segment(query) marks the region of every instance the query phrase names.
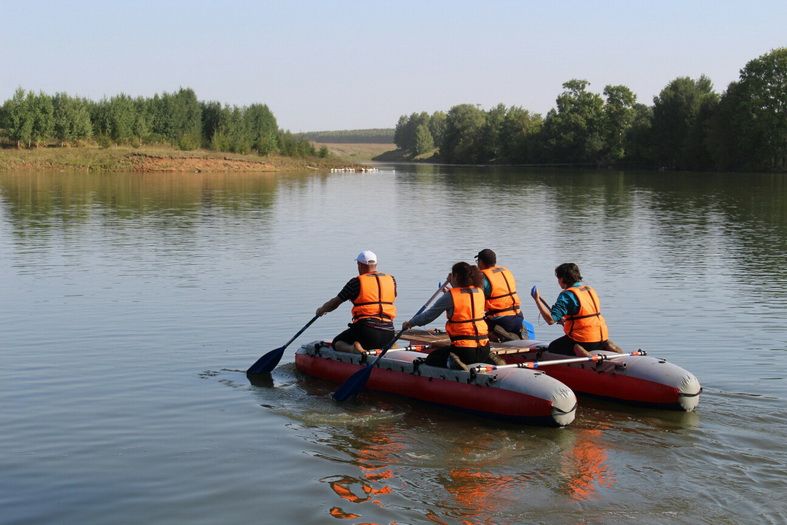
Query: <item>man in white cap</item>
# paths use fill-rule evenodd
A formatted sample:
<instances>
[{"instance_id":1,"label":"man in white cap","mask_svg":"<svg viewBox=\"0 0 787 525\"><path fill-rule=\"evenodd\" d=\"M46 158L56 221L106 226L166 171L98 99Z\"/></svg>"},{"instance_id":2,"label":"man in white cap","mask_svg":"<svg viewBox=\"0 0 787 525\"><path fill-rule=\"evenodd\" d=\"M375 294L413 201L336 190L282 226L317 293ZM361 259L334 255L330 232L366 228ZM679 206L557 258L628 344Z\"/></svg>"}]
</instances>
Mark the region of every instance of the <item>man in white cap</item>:
<instances>
[{"instance_id":1,"label":"man in white cap","mask_svg":"<svg viewBox=\"0 0 787 525\"><path fill-rule=\"evenodd\" d=\"M352 312L353 318L348 329L336 336L333 341L333 348L338 351L364 353L368 349L382 348L394 338L394 328L393 321L396 315L395 299L397 294L395 278L391 275L377 272L377 257L372 251L364 250L356 257L358 276L349 280L339 293L316 310L316 315L321 316L336 309L343 301L350 300L353 304Z\"/></svg>"}]
</instances>

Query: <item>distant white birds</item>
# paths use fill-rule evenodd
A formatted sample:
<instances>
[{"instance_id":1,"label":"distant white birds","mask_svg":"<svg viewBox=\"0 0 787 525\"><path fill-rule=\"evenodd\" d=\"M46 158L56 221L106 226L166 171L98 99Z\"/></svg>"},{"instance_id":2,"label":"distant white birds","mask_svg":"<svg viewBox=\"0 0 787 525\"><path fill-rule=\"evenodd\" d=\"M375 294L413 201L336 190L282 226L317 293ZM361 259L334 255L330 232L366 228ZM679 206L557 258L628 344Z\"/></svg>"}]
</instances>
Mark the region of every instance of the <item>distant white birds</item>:
<instances>
[{"instance_id":1,"label":"distant white birds","mask_svg":"<svg viewBox=\"0 0 787 525\"><path fill-rule=\"evenodd\" d=\"M387 170L380 170L374 167L362 167L358 168L352 167L347 167L343 168L331 168L331 173L347 173L345 172L354 173L358 172L363 173L395 173L395 170L385 171Z\"/></svg>"}]
</instances>

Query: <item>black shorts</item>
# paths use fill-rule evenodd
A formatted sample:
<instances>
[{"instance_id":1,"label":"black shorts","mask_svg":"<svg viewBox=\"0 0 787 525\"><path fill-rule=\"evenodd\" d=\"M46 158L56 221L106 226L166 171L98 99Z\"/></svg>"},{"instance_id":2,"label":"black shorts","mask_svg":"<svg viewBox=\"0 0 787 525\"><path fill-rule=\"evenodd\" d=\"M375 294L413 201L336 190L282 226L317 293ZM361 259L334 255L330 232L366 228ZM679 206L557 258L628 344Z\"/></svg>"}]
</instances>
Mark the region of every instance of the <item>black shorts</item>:
<instances>
[{"instance_id":1,"label":"black shorts","mask_svg":"<svg viewBox=\"0 0 787 525\"><path fill-rule=\"evenodd\" d=\"M358 340L365 350L376 349L380 349L388 345L395 335L392 324L390 330L370 326L362 321L360 321L349 325L349 328L336 336L333 341L333 346L338 341L342 341L352 345Z\"/></svg>"},{"instance_id":2,"label":"black shorts","mask_svg":"<svg viewBox=\"0 0 787 525\"><path fill-rule=\"evenodd\" d=\"M436 367L449 368L449 354L454 353L464 363L468 365L476 363L480 363L495 364L491 358L489 345L481 347L459 347L453 346L441 347L429 353L425 360L425 364Z\"/></svg>"},{"instance_id":3,"label":"black shorts","mask_svg":"<svg viewBox=\"0 0 787 525\"><path fill-rule=\"evenodd\" d=\"M607 348L606 341L592 342L578 342L565 335L549 343L547 351L553 353L571 356L575 356L574 347L575 344L580 344L586 351L599 350L604 350Z\"/></svg>"}]
</instances>

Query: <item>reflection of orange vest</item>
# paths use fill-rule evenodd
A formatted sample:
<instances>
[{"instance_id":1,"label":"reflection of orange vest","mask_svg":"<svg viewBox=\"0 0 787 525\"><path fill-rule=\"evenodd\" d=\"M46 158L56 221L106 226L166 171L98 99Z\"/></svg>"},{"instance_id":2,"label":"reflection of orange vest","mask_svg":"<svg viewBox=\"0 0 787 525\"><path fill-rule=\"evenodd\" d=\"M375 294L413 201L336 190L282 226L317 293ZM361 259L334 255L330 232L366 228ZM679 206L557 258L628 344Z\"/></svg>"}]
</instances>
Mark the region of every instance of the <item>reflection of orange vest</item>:
<instances>
[{"instance_id":1,"label":"reflection of orange vest","mask_svg":"<svg viewBox=\"0 0 787 525\"><path fill-rule=\"evenodd\" d=\"M520 300L517 294L515 280L513 275L506 267L496 266L482 270L490 284L491 289L490 294L485 303L486 315L490 317L509 316L520 314Z\"/></svg>"},{"instance_id":2,"label":"reflection of orange vest","mask_svg":"<svg viewBox=\"0 0 787 525\"><path fill-rule=\"evenodd\" d=\"M584 285L579 287L570 287L565 290L575 293L579 303L579 311L573 315L567 315L563 317L563 326L565 334L575 341L580 342L602 342L608 340L608 331L606 323L600 312L600 301L594 289L589 286Z\"/></svg>"},{"instance_id":3,"label":"reflection of orange vest","mask_svg":"<svg viewBox=\"0 0 787 525\"><path fill-rule=\"evenodd\" d=\"M352 316L354 322L364 318L374 318L386 321L392 321L396 316L396 309L394 305L396 294L394 280L392 276L382 273L372 272L359 275L360 291L357 298L353 300Z\"/></svg>"},{"instance_id":4,"label":"reflection of orange vest","mask_svg":"<svg viewBox=\"0 0 787 525\"><path fill-rule=\"evenodd\" d=\"M446 322L445 328L450 338L452 345L460 347L480 347L488 344L488 329L484 317L484 295L483 290L477 287L450 288L453 312Z\"/></svg>"}]
</instances>

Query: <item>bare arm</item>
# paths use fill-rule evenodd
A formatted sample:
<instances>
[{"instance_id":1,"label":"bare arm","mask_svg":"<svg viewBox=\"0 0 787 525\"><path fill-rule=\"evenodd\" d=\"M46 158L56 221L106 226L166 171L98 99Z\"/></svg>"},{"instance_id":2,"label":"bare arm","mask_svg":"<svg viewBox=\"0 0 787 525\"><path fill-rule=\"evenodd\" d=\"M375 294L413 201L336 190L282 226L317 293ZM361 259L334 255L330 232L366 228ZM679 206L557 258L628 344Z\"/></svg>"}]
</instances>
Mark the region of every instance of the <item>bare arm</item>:
<instances>
[{"instance_id":1,"label":"bare arm","mask_svg":"<svg viewBox=\"0 0 787 525\"><path fill-rule=\"evenodd\" d=\"M550 310L547 303L541 297L537 289L534 287L531 294L542 317L547 323L549 325L555 324L555 320L553 318Z\"/></svg>"}]
</instances>

